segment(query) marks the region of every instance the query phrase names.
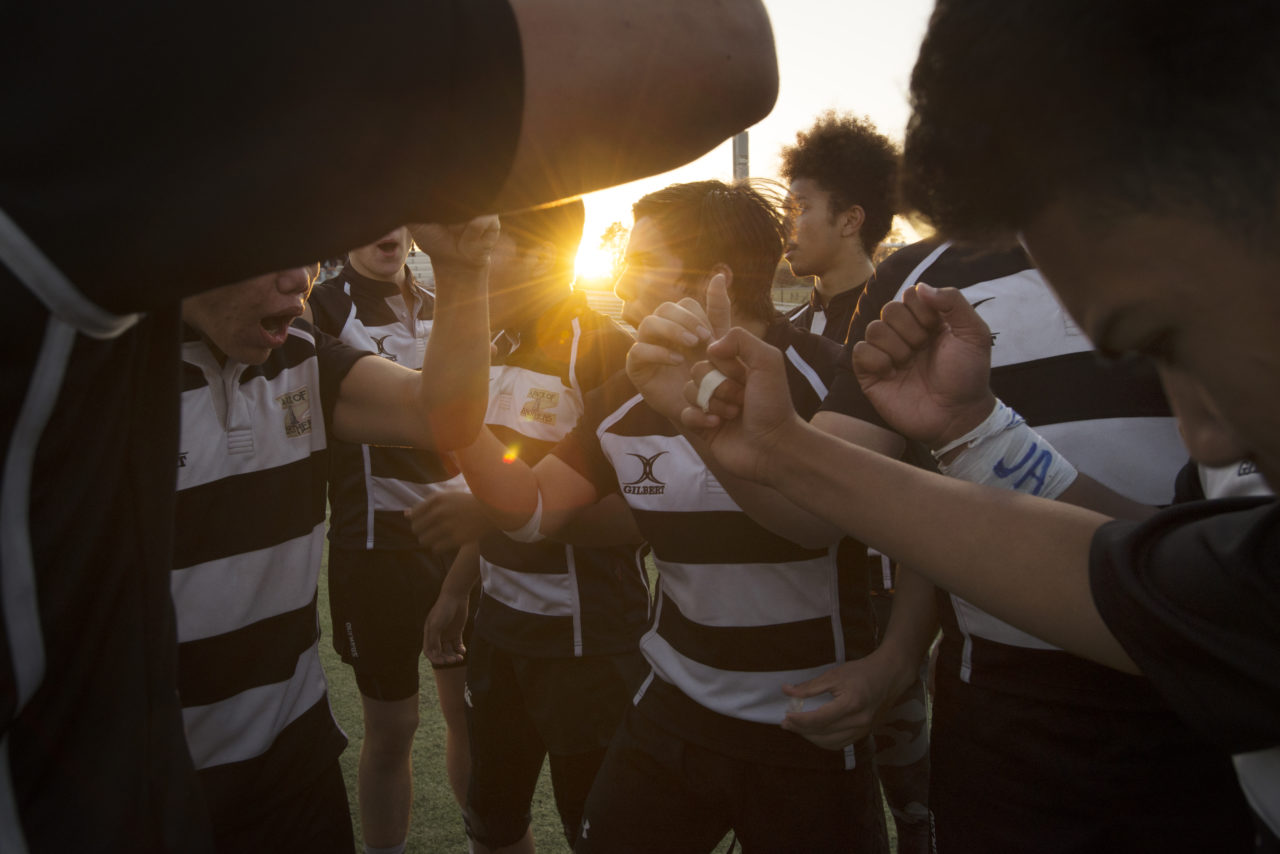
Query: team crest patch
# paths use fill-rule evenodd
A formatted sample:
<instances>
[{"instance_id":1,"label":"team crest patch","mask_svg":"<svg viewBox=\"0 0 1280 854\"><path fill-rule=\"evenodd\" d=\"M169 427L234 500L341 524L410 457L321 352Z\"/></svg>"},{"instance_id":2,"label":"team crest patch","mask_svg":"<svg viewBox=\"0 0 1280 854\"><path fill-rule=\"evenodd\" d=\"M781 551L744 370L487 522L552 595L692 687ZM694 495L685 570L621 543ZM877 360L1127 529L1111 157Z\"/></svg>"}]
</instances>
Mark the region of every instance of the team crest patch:
<instances>
[{"instance_id":1,"label":"team crest patch","mask_svg":"<svg viewBox=\"0 0 1280 854\"><path fill-rule=\"evenodd\" d=\"M309 389L305 386L299 389L288 392L276 398L284 413L284 433L289 438L296 438L309 434L312 428L309 395Z\"/></svg>"},{"instance_id":2,"label":"team crest patch","mask_svg":"<svg viewBox=\"0 0 1280 854\"><path fill-rule=\"evenodd\" d=\"M529 392L520 412L521 419L547 425L555 425L558 416L554 410L558 405L560 393L543 389L533 388Z\"/></svg>"}]
</instances>

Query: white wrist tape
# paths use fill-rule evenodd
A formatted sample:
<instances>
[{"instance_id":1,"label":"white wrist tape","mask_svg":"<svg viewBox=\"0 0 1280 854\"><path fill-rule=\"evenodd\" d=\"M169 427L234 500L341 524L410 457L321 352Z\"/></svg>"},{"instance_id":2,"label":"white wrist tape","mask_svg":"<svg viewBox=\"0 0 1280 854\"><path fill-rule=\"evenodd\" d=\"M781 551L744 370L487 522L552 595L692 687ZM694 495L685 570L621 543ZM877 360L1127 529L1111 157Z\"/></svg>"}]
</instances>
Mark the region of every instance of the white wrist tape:
<instances>
[{"instance_id":1,"label":"white wrist tape","mask_svg":"<svg viewBox=\"0 0 1280 854\"><path fill-rule=\"evenodd\" d=\"M712 368L701 380L698 389L696 400L696 405L705 413L709 411L710 401L715 391L728 377L717 369Z\"/></svg>"},{"instance_id":2,"label":"white wrist tape","mask_svg":"<svg viewBox=\"0 0 1280 854\"><path fill-rule=\"evenodd\" d=\"M961 480L1013 490L1047 498L1056 498L1074 482L1078 473L1074 466L1033 429L1013 410L998 400L992 414L970 433L933 453L936 459L958 447L966 447L950 464L939 463L939 470L944 474Z\"/></svg>"},{"instance_id":3,"label":"white wrist tape","mask_svg":"<svg viewBox=\"0 0 1280 854\"><path fill-rule=\"evenodd\" d=\"M538 490L535 509L531 517L519 528L512 530L506 530L502 533L513 540L526 543L538 542L546 538L539 532L543 509L543 503L540 490Z\"/></svg>"}]
</instances>

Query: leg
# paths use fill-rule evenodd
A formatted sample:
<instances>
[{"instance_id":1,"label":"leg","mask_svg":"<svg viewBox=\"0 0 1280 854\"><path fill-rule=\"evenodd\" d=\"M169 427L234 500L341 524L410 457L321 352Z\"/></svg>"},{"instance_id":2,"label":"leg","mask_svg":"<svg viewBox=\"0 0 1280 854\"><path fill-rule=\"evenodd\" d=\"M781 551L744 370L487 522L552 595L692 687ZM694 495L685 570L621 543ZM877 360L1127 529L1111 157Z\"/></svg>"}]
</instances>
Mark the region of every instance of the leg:
<instances>
[{"instance_id":1,"label":"leg","mask_svg":"<svg viewBox=\"0 0 1280 854\"><path fill-rule=\"evenodd\" d=\"M534 851L530 828L530 806L546 751L528 714L508 654L476 634L468 652L467 677L467 715L471 762L471 772L464 813L468 838L475 853L508 852L522 854Z\"/></svg>"},{"instance_id":2,"label":"leg","mask_svg":"<svg viewBox=\"0 0 1280 854\"><path fill-rule=\"evenodd\" d=\"M358 768L358 799L364 842L369 848L392 848L407 839L412 800L411 747L418 724L418 697L416 693L408 698L389 702L362 696L362 702L365 733Z\"/></svg>"},{"instance_id":3,"label":"leg","mask_svg":"<svg viewBox=\"0 0 1280 854\"><path fill-rule=\"evenodd\" d=\"M433 670L441 710L446 726L446 771L452 791L460 808L465 807L467 788L471 770L470 748L468 738L465 697L466 667L451 667Z\"/></svg>"}]
</instances>

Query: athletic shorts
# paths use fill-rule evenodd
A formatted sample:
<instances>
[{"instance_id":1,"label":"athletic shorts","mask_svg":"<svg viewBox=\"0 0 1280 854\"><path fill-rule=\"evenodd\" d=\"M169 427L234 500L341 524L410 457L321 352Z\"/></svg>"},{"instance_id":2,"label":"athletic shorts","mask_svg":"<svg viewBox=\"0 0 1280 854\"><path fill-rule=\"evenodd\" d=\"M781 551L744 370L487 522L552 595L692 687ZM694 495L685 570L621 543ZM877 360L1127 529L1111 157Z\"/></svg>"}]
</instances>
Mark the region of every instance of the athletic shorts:
<instances>
[{"instance_id":1,"label":"athletic shorts","mask_svg":"<svg viewBox=\"0 0 1280 854\"><path fill-rule=\"evenodd\" d=\"M1058 854L1106 851L1157 851L1166 854L1195 854L1251 851L1252 827L1229 757L1205 742L1193 743L1184 729L1167 724L1173 713L1146 708L1103 708L1098 704L1055 704L964 683L939 669L932 719L930 809L938 852L949 854Z\"/></svg>"},{"instance_id":2,"label":"athletic shorts","mask_svg":"<svg viewBox=\"0 0 1280 854\"><path fill-rule=\"evenodd\" d=\"M745 852L756 854L803 852L857 852L861 854L888 854L889 844L879 789L871 761L849 770L820 770L759 764L730 757L681 738L630 707L587 799L576 854L631 854L711 852L731 829Z\"/></svg>"},{"instance_id":3,"label":"athletic shorts","mask_svg":"<svg viewBox=\"0 0 1280 854\"><path fill-rule=\"evenodd\" d=\"M441 586L455 556L452 552L438 556L424 549L396 551L330 548L328 570L334 649L344 661L353 668L360 693L374 700L397 701L413 696L419 690L419 659L422 654L423 630L427 615L438 598ZM469 639L471 619L464 631L464 639ZM472 616L478 598L473 596Z\"/></svg>"},{"instance_id":4,"label":"athletic shorts","mask_svg":"<svg viewBox=\"0 0 1280 854\"><path fill-rule=\"evenodd\" d=\"M331 766L309 786L252 822L229 830L215 828L215 849L220 854L273 854L277 852L304 851L310 854L351 854L355 849L352 822L345 783L339 762L336 757Z\"/></svg>"},{"instance_id":5,"label":"athletic shorts","mask_svg":"<svg viewBox=\"0 0 1280 854\"><path fill-rule=\"evenodd\" d=\"M648 669L639 652L574 658L533 658L513 655L476 635L472 640L468 663L466 696L472 766L466 813L468 835L490 849L508 846L522 837L529 823L530 806L544 757L549 755L552 784L567 839L573 844L584 800L620 720Z\"/></svg>"}]
</instances>

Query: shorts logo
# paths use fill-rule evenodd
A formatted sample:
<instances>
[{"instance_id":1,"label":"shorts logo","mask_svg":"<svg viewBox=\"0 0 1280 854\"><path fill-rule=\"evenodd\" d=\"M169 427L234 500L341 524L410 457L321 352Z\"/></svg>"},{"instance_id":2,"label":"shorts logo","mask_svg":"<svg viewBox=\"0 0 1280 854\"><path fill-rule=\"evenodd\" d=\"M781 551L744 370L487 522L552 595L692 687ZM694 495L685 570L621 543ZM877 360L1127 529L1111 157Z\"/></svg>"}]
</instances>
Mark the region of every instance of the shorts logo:
<instances>
[{"instance_id":1,"label":"shorts logo","mask_svg":"<svg viewBox=\"0 0 1280 854\"><path fill-rule=\"evenodd\" d=\"M187 457L189 452L179 452L178 461L178 468L186 467L187 463Z\"/></svg>"},{"instance_id":2,"label":"shorts logo","mask_svg":"<svg viewBox=\"0 0 1280 854\"><path fill-rule=\"evenodd\" d=\"M310 433L312 427L308 387L304 387L288 392L276 398L284 413L284 433L289 438L298 438Z\"/></svg>"},{"instance_id":3,"label":"shorts logo","mask_svg":"<svg viewBox=\"0 0 1280 854\"><path fill-rule=\"evenodd\" d=\"M554 425L557 421L557 414L553 411L558 404L560 393L542 389L534 388L529 390L526 400L521 409L520 414L521 419L547 425Z\"/></svg>"},{"instance_id":4,"label":"shorts logo","mask_svg":"<svg viewBox=\"0 0 1280 854\"><path fill-rule=\"evenodd\" d=\"M655 462L662 456L669 452L662 451L650 457L632 453L628 454L639 460L642 466L642 472L636 480L622 484L622 490L624 494L641 495L659 495L664 494L666 484L657 477L654 471Z\"/></svg>"}]
</instances>

